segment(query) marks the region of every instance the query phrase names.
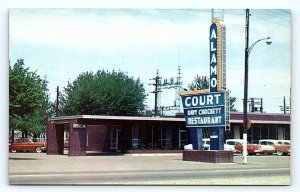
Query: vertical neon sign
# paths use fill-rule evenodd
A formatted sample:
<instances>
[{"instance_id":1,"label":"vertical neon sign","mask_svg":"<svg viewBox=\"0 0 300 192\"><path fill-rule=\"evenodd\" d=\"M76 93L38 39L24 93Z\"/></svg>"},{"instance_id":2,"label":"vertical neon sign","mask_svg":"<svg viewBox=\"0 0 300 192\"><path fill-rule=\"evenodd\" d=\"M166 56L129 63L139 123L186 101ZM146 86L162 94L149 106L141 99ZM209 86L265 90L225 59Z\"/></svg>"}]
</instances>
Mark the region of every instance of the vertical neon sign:
<instances>
[{"instance_id":1,"label":"vertical neon sign","mask_svg":"<svg viewBox=\"0 0 300 192\"><path fill-rule=\"evenodd\" d=\"M218 53L217 46L217 39L218 41L217 34L217 25L214 23L213 23L210 28L210 92L216 92L218 91L217 82L218 77L217 74L217 69L218 65L217 60Z\"/></svg>"}]
</instances>

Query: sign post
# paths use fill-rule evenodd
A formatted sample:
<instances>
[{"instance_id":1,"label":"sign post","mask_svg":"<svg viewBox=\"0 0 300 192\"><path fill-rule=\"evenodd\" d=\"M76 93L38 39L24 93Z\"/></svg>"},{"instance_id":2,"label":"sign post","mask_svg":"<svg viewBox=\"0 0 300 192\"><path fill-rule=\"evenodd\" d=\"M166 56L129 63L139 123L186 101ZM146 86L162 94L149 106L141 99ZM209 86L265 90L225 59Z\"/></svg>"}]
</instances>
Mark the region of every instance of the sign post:
<instances>
[{"instance_id":1,"label":"sign post","mask_svg":"<svg viewBox=\"0 0 300 192\"><path fill-rule=\"evenodd\" d=\"M228 98L226 90L226 74L225 70L226 58L225 31L225 27L221 18L213 18L209 33L210 61L209 90L205 93L199 91L203 90L182 92L181 93L186 124L186 127L190 128L191 134L191 138L193 145L193 149L202 150L202 128L206 127L209 129L210 137L210 150L224 150L224 129L227 123L228 112L228 104L224 101Z\"/></svg>"},{"instance_id":2,"label":"sign post","mask_svg":"<svg viewBox=\"0 0 300 192\"><path fill-rule=\"evenodd\" d=\"M182 98L184 113L186 123L186 127L191 128L191 138L193 145L193 149L202 150L202 128L207 127L209 128L211 142L211 150L223 150L223 141L224 137L223 136L223 132L220 127L224 127L226 122L225 115L225 92L218 92L214 93L211 93L194 95L182 96ZM220 143L219 140L222 140Z\"/></svg>"}]
</instances>

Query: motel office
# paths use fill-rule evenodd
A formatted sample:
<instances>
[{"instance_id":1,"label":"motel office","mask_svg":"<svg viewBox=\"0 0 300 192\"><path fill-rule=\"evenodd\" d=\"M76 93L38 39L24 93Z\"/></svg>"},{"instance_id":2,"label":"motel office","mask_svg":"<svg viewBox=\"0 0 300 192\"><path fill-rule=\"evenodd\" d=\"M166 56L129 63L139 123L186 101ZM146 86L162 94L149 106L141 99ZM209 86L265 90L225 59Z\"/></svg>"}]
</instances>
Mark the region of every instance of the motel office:
<instances>
[{"instance_id":1,"label":"motel office","mask_svg":"<svg viewBox=\"0 0 300 192\"><path fill-rule=\"evenodd\" d=\"M173 151L182 150L184 145L191 143L189 130L185 125L185 119L181 116L175 118L159 117L143 117L113 116L81 115L75 116L64 116L51 118L48 123L47 136L48 150L47 154L64 154L64 143L68 142L68 154L71 156L84 156L88 151L97 152L120 152L124 153L139 152L162 152L171 150ZM250 113L248 115L251 120L251 127L248 131L248 141L263 139L290 139L290 114L284 114ZM236 112L230 112L230 126L224 129L224 139L237 138L242 138L243 126L243 114ZM204 130L204 136L209 137L208 133Z\"/></svg>"}]
</instances>

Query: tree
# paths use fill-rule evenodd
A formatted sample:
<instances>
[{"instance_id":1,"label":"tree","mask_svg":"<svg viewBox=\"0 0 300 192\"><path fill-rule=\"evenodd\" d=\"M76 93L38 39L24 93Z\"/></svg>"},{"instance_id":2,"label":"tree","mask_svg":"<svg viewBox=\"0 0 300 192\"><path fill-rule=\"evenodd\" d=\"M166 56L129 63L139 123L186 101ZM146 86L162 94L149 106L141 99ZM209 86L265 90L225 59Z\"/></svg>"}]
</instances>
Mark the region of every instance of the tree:
<instances>
[{"instance_id":1,"label":"tree","mask_svg":"<svg viewBox=\"0 0 300 192\"><path fill-rule=\"evenodd\" d=\"M197 74L198 75L194 78L194 82L190 83L188 86L189 90L196 90L209 89L209 78L205 76L200 76ZM235 108L236 97L229 97L230 99L230 111L238 111ZM229 93L231 93L230 89L229 91L228 89Z\"/></svg>"},{"instance_id":2,"label":"tree","mask_svg":"<svg viewBox=\"0 0 300 192\"><path fill-rule=\"evenodd\" d=\"M238 111L234 108L236 107L234 106L236 101L236 97L230 97L230 111L235 111L233 112ZM230 91L229 91L230 93L232 92Z\"/></svg>"},{"instance_id":3,"label":"tree","mask_svg":"<svg viewBox=\"0 0 300 192\"><path fill-rule=\"evenodd\" d=\"M91 72L87 72L80 74L74 82L68 84L64 91L64 95L62 100L63 112L66 115L82 114L89 115L139 115L143 111L145 107L144 103L146 96L144 88L139 79L135 80L124 73L120 71L114 71L110 72L102 70L95 73Z\"/></svg>"},{"instance_id":4,"label":"tree","mask_svg":"<svg viewBox=\"0 0 300 192\"><path fill-rule=\"evenodd\" d=\"M23 59L18 59L16 63L12 66L9 66L9 125L12 132L12 140L14 136L14 130L18 130L22 131L24 138L29 134L38 135L45 132L46 125L48 114L47 116L47 111L49 107L47 83L46 79L41 79L39 75L36 74L36 72L31 72L29 68L25 68Z\"/></svg>"},{"instance_id":5,"label":"tree","mask_svg":"<svg viewBox=\"0 0 300 192\"><path fill-rule=\"evenodd\" d=\"M198 73L197 75L192 83L188 85L188 88L191 90L197 90L208 89L209 87L209 78L205 76L198 76Z\"/></svg>"}]
</instances>

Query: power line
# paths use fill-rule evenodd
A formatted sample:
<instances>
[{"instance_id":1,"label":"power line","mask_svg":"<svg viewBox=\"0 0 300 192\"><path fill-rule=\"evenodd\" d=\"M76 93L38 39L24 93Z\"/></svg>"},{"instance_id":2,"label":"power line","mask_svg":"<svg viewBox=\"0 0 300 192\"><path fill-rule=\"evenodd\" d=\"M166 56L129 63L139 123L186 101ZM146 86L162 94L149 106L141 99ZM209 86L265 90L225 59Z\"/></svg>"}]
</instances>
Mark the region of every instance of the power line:
<instances>
[{"instance_id":1,"label":"power line","mask_svg":"<svg viewBox=\"0 0 300 192\"><path fill-rule=\"evenodd\" d=\"M266 11L254 9L255 10L251 10L251 16L261 20L263 20L274 23L275 24L280 25L284 27L288 27L288 25L290 22L290 17L284 16L285 17L280 17L278 13L273 11L272 13L270 10Z\"/></svg>"}]
</instances>

